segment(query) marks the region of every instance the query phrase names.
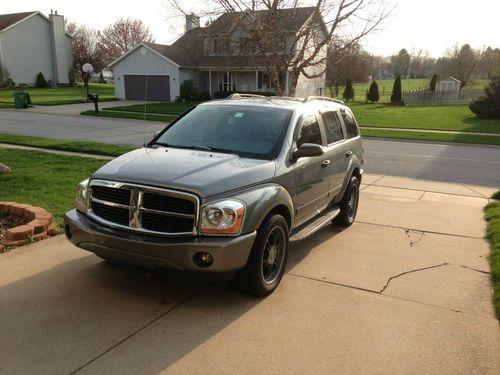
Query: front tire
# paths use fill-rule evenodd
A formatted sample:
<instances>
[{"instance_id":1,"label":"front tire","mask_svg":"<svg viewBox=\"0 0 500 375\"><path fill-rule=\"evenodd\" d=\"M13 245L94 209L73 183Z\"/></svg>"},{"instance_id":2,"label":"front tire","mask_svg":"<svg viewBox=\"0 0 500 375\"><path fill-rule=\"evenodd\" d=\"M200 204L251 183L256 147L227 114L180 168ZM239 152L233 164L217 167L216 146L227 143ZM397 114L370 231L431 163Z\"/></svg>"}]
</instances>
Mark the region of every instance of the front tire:
<instances>
[{"instance_id":1,"label":"front tire","mask_svg":"<svg viewBox=\"0 0 500 375\"><path fill-rule=\"evenodd\" d=\"M252 294L259 296L266 296L272 293L278 286L283 276L286 267L288 252L289 240L287 223L283 216L279 215L273 215L266 219L258 230L255 242L252 248L247 265L239 273L239 279L245 289Z\"/></svg>"},{"instance_id":2,"label":"front tire","mask_svg":"<svg viewBox=\"0 0 500 375\"><path fill-rule=\"evenodd\" d=\"M360 185L358 177L352 175L349 183L342 199L339 205L340 213L334 218L333 223L339 226L346 227L351 226L354 222L356 217L359 200L359 187Z\"/></svg>"}]
</instances>

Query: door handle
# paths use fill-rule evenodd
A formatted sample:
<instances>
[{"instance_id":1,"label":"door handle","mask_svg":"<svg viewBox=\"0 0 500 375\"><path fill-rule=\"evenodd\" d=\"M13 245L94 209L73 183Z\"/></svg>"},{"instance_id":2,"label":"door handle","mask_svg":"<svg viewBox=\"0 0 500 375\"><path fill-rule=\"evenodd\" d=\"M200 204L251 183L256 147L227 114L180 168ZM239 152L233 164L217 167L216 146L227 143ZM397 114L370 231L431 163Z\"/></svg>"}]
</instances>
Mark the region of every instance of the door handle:
<instances>
[{"instance_id":1,"label":"door handle","mask_svg":"<svg viewBox=\"0 0 500 375\"><path fill-rule=\"evenodd\" d=\"M353 152L349 150L349 151L346 152L345 156L347 157L351 157L353 154Z\"/></svg>"},{"instance_id":2,"label":"door handle","mask_svg":"<svg viewBox=\"0 0 500 375\"><path fill-rule=\"evenodd\" d=\"M328 167L330 164L331 163L330 160L324 160L321 165L323 167Z\"/></svg>"}]
</instances>

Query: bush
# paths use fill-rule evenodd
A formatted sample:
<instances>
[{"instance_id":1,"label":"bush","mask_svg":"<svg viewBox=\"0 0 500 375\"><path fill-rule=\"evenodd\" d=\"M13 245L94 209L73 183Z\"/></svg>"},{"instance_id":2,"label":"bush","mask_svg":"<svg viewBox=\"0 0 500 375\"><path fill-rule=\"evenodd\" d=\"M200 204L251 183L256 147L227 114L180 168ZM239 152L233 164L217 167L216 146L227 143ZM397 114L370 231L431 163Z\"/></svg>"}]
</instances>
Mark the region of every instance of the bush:
<instances>
[{"instance_id":1,"label":"bush","mask_svg":"<svg viewBox=\"0 0 500 375\"><path fill-rule=\"evenodd\" d=\"M98 83L102 83L100 84L106 83L106 79L105 81L102 71L99 75Z\"/></svg>"},{"instance_id":2,"label":"bush","mask_svg":"<svg viewBox=\"0 0 500 375\"><path fill-rule=\"evenodd\" d=\"M491 81L487 87L485 87L485 92L486 96L477 100L470 104L469 108L477 117L482 118L500 118L500 77L494 77Z\"/></svg>"},{"instance_id":3,"label":"bush","mask_svg":"<svg viewBox=\"0 0 500 375\"><path fill-rule=\"evenodd\" d=\"M347 78L346 84L343 95L343 98L346 102L354 98L354 90L352 84L352 82L350 78Z\"/></svg>"},{"instance_id":4,"label":"bush","mask_svg":"<svg viewBox=\"0 0 500 375\"><path fill-rule=\"evenodd\" d=\"M435 90L437 82L438 77L437 74L434 74L431 79L429 86L431 91L435 92Z\"/></svg>"},{"instance_id":5,"label":"bush","mask_svg":"<svg viewBox=\"0 0 500 375\"><path fill-rule=\"evenodd\" d=\"M194 84L193 80L185 80L180 86L180 94L176 101L180 102L187 101L195 101L198 97L199 96L198 91Z\"/></svg>"},{"instance_id":6,"label":"bush","mask_svg":"<svg viewBox=\"0 0 500 375\"><path fill-rule=\"evenodd\" d=\"M75 85L75 81L74 70L72 69L70 69L68 73L69 82L69 86L72 87Z\"/></svg>"},{"instance_id":7,"label":"bush","mask_svg":"<svg viewBox=\"0 0 500 375\"><path fill-rule=\"evenodd\" d=\"M49 86L48 83L45 78L42 72L39 72L36 79L36 87L47 87Z\"/></svg>"},{"instance_id":8,"label":"bush","mask_svg":"<svg viewBox=\"0 0 500 375\"><path fill-rule=\"evenodd\" d=\"M208 91L204 91L200 93L199 94L197 98L197 101L207 101L212 99Z\"/></svg>"},{"instance_id":9,"label":"bush","mask_svg":"<svg viewBox=\"0 0 500 375\"><path fill-rule=\"evenodd\" d=\"M16 84L15 83L11 78L8 78L1 82L0 83L0 88L7 88L11 89L15 88Z\"/></svg>"},{"instance_id":10,"label":"bush","mask_svg":"<svg viewBox=\"0 0 500 375\"><path fill-rule=\"evenodd\" d=\"M401 81L401 77L402 76L398 75L394 82L394 84L390 100L392 105L402 105L402 92Z\"/></svg>"},{"instance_id":11,"label":"bush","mask_svg":"<svg viewBox=\"0 0 500 375\"><path fill-rule=\"evenodd\" d=\"M374 80L370 86L367 96L367 100L371 102L371 103L378 102L380 98L379 92L378 85L375 80Z\"/></svg>"}]
</instances>

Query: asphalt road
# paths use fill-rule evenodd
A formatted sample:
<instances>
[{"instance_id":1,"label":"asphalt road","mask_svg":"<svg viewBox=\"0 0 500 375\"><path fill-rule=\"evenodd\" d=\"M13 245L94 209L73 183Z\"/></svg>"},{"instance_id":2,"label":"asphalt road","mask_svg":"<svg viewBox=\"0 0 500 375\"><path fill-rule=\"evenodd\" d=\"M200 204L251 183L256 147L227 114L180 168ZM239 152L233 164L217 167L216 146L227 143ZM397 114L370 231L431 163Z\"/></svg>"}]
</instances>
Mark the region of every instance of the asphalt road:
<instances>
[{"instance_id":1,"label":"asphalt road","mask_svg":"<svg viewBox=\"0 0 500 375\"><path fill-rule=\"evenodd\" d=\"M365 139L366 159L365 170L370 173L417 178L440 181L474 184L500 187L500 147L471 145L430 143ZM8 133L66 139L85 140L118 144L132 144L139 145L151 138L154 132L163 128L164 124L155 122L117 119L110 119L54 114L1 110L0 115L0 133Z\"/></svg>"}]
</instances>

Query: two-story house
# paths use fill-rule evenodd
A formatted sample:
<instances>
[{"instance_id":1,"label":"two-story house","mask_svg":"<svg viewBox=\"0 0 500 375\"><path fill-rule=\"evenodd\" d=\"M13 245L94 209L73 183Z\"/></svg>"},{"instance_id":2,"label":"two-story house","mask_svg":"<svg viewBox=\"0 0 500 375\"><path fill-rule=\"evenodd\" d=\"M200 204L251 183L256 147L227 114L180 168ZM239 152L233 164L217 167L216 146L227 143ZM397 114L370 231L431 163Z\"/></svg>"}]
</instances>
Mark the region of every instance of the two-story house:
<instances>
[{"instance_id":1,"label":"two-story house","mask_svg":"<svg viewBox=\"0 0 500 375\"><path fill-rule=\"evenodd\" d=\"M241 25L236 22L234 17L238 17L239 13L224 13L207 27L199 27L199 18L192 15L186 16L186 33L171 45L141 43L110 64L115 80L115 97L132 100L165 101L174 100L179 94L180 85L186 80L192 80L200 92L208 92L212 97L217 91L244 92L274 92L264 58ZM315 8L280 9L278 16L294 20L288 27L292 39L313 15ZM325 85L325 74L310 79L301 74L296 87L295 96L322 95ZM326 44L317 58L326 57ZM288 88L292 76L287 78L285 94L288 94Z\"/></svg>"}]
</instances>

